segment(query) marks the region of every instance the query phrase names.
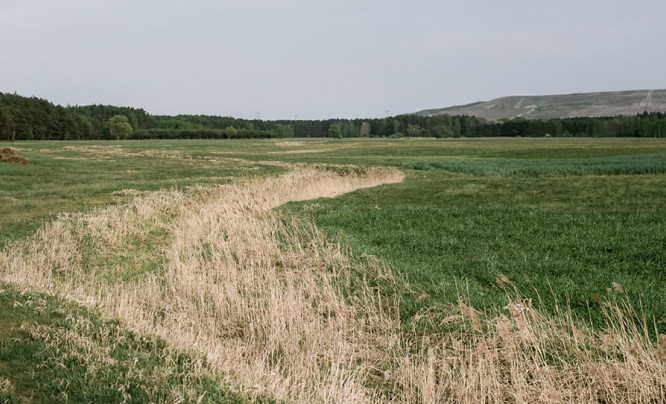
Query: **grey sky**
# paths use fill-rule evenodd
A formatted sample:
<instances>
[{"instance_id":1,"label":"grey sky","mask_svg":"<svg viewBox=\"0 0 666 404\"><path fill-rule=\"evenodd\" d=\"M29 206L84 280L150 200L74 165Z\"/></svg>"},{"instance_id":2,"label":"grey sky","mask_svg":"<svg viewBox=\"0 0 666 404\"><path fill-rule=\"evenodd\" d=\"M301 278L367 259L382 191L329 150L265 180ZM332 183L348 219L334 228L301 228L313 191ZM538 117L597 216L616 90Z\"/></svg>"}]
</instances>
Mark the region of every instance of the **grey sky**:
<instances>
[{"instance_id":1,"label":"grey sky","mask_svg":"<svg viewBox=\"0 0 666 404\"><path fill-rule=\"evenodd\" d=\"M662 0L637 1L595 0L528 1L434 0L237 0L225 1L203 0L1 0L0 5L0 91L40 97L62 105L106 104L141 107L153 114L206 114L268 119L359 117L376 117L473 102L501 96L666 88L666 3Z\"/></svg>"}]
</instances>

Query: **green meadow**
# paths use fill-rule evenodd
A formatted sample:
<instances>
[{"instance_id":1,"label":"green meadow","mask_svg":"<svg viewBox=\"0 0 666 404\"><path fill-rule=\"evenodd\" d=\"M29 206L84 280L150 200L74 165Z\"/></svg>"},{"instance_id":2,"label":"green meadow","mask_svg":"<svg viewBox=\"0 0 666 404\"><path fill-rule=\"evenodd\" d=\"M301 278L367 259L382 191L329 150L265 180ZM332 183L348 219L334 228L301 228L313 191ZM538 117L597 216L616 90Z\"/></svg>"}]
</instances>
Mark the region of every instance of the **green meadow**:
<instances>
[{"instance_id":1,"label":"green meadow","mask_svg":"<svg viewBox=\"0 0 666 404\"><path fill-rule=\"evenodd\" d=\"M400 167L408 175L403 183L356 191L336 198L287 204L288 210L295 215L311 215L320 228L349 246L356 255L371 254L383 258L407 279L419 301L406 297L405 320L429 305L453 302L467 288L475 307L498 308L503 298L495 280L504 274L528 294L536 288L546 300L568 300L579 315L588 315L588 303L596 297L616 293L611 283L621 284L636 302L641 301L647 314L655 317L661 331L666 330L666 263L666 141L654 139L575 139L335 140L295 139L291 140L71 142L29 142L10 145L34 165L20 166L0 163L0 232L3 242L25 236L59 213L124 202L139 192L226 183L234 178L274 175L288 171L286 163Z\"/></svg>"},{"instance_id":2,"label":"green meadow","mask_svg":"<svg viewBox=\"0 0 666 404\"><path fill-rule=\"evenodd\" d=\"M427 333L440 322L434 317L423 320L423 313L443 313L460 300L486 313L501 313L506 303L507 278L526 299L537 301L554 313L565 306L575 317L601 327L605 318L598 302L628 299L650 326L652 338L666 333L666 140L653 139L510 139L371 139L337 140L321 139L80 142L17 142L0 146L11 147L34 164L22 166L0 163L0 247L18 242L65 212L85 212L97 207L121 204L147 192L166 189L186 191L191 188L284 174L297 165L375 167L396 167L406 173L404 182L354 191L337 197L294 202L276 208L282 216L293 216L304 223L314 223L328 238L355 257L374 256L384 261L404 283L376 283L383 295L400 299L400 320L405 328ZM85 330L55 309L54 297L39 295L26 298L6 283L0 296L5 306L15 300L16 313L0 312L3 325L0 376L9 379L17 366L56 369L58 358L19 327L29 320L46 334L72 329L97 341L100 327L123 335L124 343L107 352L115 358L108 374L126 374L130 355L149 369L139 381L119 380L88 392L80 400L117 399L114 383L127 383L136 398L152 394L147 387L151 382L156 339L143 340L81 308L70 309L90 323ZM20 402L19 397L59 397L59 383L87 383L83 374L67 381L60 373L36 372L40 392L31 391L23 378L15 382L21 388L6 398ZM171 350L164 358L177 370L171 385L182 386L181 373L199 360ZM215 375L198 371L194 385L208 392L208 385L219 383ZM244 401L244 396L215 389L205 400ZM169 398L169 391L154 390L152 397ZM39 302L32 311L24 309L26 299ZM184 391L181 395L197 398L197 391Z\"/></svg>"}]
</instances>

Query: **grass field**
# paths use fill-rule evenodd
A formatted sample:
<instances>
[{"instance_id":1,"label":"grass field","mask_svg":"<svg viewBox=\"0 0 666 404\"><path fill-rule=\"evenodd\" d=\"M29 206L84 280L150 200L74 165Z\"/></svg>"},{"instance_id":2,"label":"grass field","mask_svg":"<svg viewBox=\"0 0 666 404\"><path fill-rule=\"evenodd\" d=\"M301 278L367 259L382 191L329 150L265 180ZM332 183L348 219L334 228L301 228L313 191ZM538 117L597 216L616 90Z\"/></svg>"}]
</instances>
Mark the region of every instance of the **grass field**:
<instances>
[{"instance_id":1,"label":"grass field","mask_svg":"<svg viewBox=\"0 0 666 404\"><path fill-rule=\"evenodd\" d=\"M9 400L69 396L75 401L98 399L140 401L148 395L163 400L200 398L208 402L249 400L410 402L457 401L655 401L666 392L666 169L666 141L654 139L549 139L361 140L292 139L257 141L31 142L9 145L34 164L21 166L0 163L0 263L6 299L17 303L3 309L0 381ZM107 356L90 353L87 364L64 364L81 370L68 380L33 330L38 328L47 341L78 334L70 349L79 353L81 341L90 341ZM101 378L118 379L75 397L77 383ZM107 347L98 330L123 336L126 345ZM17 289L37 292L30 306ZM73 318L51 314L60 304ZM39 369L30 378L14 368ZM127 364L129 352L139 358L134 367ZM148 390L148 386L163 381L164 390ZM137 338L149 338L148 348L137 344ZM189 379L183 366L197 369ZM167 369L155 374L155 361ZM142 377L126 376L140 369Z\"/></svg>"}]
</instances>

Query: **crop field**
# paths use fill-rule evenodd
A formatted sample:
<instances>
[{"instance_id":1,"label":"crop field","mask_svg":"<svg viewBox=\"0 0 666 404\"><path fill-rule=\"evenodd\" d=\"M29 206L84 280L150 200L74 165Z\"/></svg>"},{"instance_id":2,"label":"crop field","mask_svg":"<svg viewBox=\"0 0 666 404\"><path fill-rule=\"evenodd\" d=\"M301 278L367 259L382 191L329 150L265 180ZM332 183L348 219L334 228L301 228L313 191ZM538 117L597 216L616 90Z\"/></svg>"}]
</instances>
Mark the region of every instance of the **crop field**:
<instances>
[{"instance_id":1,"label":"crop field","mask_svg":"<svg viewBox=\"0 0 666 404\"><path fill-rule=\"evenodd\" d=\"M582 402L663 402L666 391L666 141L657 139L512 139L372 139L338 140L323 139L64 142L20 142L3 144L32 164L0 164L0 399L9 402L58 401L81 402Z\"/></svg>"}]
</instances>

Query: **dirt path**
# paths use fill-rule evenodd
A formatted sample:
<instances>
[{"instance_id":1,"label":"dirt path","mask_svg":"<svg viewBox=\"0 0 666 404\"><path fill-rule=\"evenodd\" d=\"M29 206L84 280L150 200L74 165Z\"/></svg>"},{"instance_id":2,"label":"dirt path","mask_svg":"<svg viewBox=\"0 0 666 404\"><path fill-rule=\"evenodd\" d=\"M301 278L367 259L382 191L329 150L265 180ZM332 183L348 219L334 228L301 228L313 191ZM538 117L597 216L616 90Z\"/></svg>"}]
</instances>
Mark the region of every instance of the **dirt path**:
<instances>
[{"instance_id":1,"label":"dirt path","mask_svg":"<svg viewBox=\"0 0 666 404\"><path fill-rule=\"evenodd\" d=\"M645 110L648 110L652 101L654 90L649 90L647 94L646 100L645 103Z\"/></svg>"}]
</instances>

